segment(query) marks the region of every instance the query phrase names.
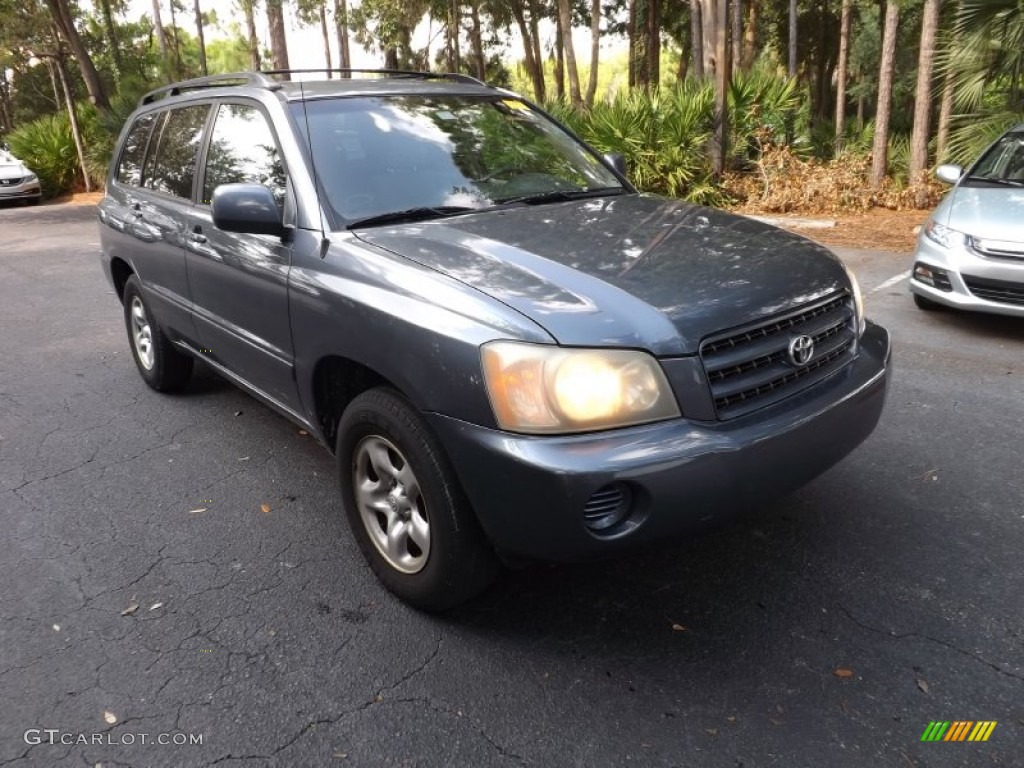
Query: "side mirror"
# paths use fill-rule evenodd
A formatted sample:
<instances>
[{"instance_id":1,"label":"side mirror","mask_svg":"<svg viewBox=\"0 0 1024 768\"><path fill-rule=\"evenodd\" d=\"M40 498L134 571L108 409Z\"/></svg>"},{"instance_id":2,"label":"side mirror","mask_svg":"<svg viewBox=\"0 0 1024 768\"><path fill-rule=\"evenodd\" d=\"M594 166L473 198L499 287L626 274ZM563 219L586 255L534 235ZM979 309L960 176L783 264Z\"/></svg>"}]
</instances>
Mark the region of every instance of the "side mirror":
<instances>
[{"instance_id":1,"label":"side mirror","mask_svg":"<svg viewBox=\"0 0 1024 768\"><path fill-rule=\"evenodd\" d=\"M272 192L265 186L249 183L234 183L220 185L214 190L211 203L212 216L214 225L223 231L243 233L283 236L287 230L282 221L282 215Z\"/></svg>"},{"instance_id":2,"label":"side mirror","mask_svg":"<svg viewBox=\"0 0 1024 768\"><path fill-rule=\"evenodd\" d=\"M952 164L942 164L936 170L936 175L939 180L949 184L956 184L960 179L963 174L963 169L961 166Z\"/></svg>"},{"instance_id":3,"label":"side mirror","mask_svg":"<svg viewBox=\"0 0 1024 768\"><path fill-rule=\"evenodd\" d=\"M624 155L620 153L610 153L604 155L605 162L613 168L618 173L622 176L626 176L627 172L626 165L626 161Z\"/></svg>"}]
</instances>

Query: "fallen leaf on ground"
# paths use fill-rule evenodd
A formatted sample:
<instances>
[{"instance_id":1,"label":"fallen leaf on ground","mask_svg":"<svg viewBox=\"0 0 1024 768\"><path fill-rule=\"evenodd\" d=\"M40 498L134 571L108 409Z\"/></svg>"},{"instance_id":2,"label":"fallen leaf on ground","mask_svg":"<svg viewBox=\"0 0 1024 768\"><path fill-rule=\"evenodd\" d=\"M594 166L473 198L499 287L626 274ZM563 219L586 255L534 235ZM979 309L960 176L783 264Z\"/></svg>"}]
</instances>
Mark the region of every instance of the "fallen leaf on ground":
<instances>
[{"instance_id":1,"label":"fallen leaf on ground","mask_svg":"<svg viewBox=\"0 0 1024 768\"><path fill-rule=\"evenodd\" d=\"M706 732L710 735L714 736L718 733L717 729L712 728L710 729L706 729Z\"/></svg>"},{"instance_id":2,"label":"fallen leaf on ground","mask_svg":"<svg viewBox=\"0 0 1024 768\"><path fill-rule=\"evenodd\" d=\"M60 625L58 624L53 624L53 630L59 632L60 630Z\"/></svg>"},{"instance_id":3,"label":"fallen leaf on ground","mask_svg":"<svg viewBox=\"0 0 1024 768\"><path fill-rule=\"evenodd\" d=\"M687 631L687 627L677 623L673 623L671 626L671 630L680 632Z\"/></svg>"},{"instance_id":4,"label":"fallen leaf on ground","mask_svg":"<svg viewBox=\"0 0 1024 768\"><path fill-rule=\"evenodd\" d=\"M246 457L239 457L237 460L241 462L242 461L247 461L251 458L248 456L244 456Z\"/></svg>"},{"instance_id":5,"label":"fallen leaf on ground","mask_svg":"<svg viewBox=\"0 0 1024 768\"><path fill-rule=\"evenodd\" d=\"M261 511L265 514L270 513L271 511L271 507L266 503L262 503L260 507Z\"/></svg>"},{"instance_id":6,"label":"fallen leaf on ground","mask_svg":"<svg viewBox=\"0 0 1024 768\"><path fill-rule=\"evenodd\" d=\"M921 678L917 678L916 682L917 686L922 692L927 693L929 692L929 684L925 680Z\"/></svg>"},{"instance_id":7,"label":"fallen leaf on ground","mask_svg":"<svg viewBox=\"0 0 1024 768\"><path fill-rule=\"evenodd\" d=\"M298 432L299 435L303 435L303 436L308 434L308 432L304 430L300 429Z\"/></svg>"},{"instance_id":8,"label":"fallen leaf on ground","mask_svg":"<svg viewBox=\"0 0 1024 768\"><path fill-rule=\"evenodd\" d=\"M107 723L112 725L116 723L118 719L116 715L109 711L104 711L103 716L104 719Z\"/></svg>"},{"instance_id":9,"label":"fallen leaf on ground","mask_svg":"<svg viewBox=\"0 0 1024 768\"><path fill-rule=\"evenodd\" d=\"M235 413L234 411L234 416L237 417L241 415L242 415L243 412L241 411L236 411Z\"/></svg>"},{"instance_id":10,"label":"fallen leaf on ground","mask_svg":"<svg viewBox=\"0 0 1024 768\"><path fill-rule=\"evenodd\" d=\"M163 602L157 602L150 606L148 610L153 611L163 607Z\"/></svg>"},{"instance_id":11,"label":"fallen leaf on ground","mask_svg":"<svg viewBox=\"0 0 1024 768\"><path fill-rule=\"evenodd\" d=\"M333 757L341 759L343 759L347 758L347 753L346 753L338 751L333 753Z\"/></svg>"},{"instance_id":12,"label":"fallen leaf on ground","mask_svg":"<svg viewBox=\"0 0 1024 768\"><path fill-rule=\"evenodd\" d=\"M198 508L191 510L190 510L188 514L197 514L205 512L208 508L203 507L205 508Z\"/></svg>"},{"instance_id":13,"label":"fallen leaf on ground","mask_svg":"<svg viewBox=\"0 0 1024 768\"><path fill-rule=\"evenodd\" d=\"M836 677L843 678L851 678L854 674L853 670L849 668L840 667L835 669L833 673Z\"/></svg>"},{"instance_id":14,"label":"fallen leaf on ground","mask_svg":"<svg viewBox=\"0 0 1024 768\"><path fill-rule=\"evenodd\" d=\"M126 616L134 613L139 609L139 604L133 602L126 607L121 613L122 616Z\"/></svg>"}]
</instances>

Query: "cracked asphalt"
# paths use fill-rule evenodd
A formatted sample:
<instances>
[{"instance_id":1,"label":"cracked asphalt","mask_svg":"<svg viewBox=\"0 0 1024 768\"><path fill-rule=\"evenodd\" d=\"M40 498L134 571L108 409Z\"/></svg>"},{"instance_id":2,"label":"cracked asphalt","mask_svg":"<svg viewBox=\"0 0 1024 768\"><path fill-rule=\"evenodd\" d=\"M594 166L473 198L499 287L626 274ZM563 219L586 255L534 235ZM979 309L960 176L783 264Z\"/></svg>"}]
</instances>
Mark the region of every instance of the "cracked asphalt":
<instances>
[{"instance_id":1,"label":"cracked asphalt","mask_svg":"<svg viewBox=\"0 0 1024 768\"><path fill-rule=\"evenodd\" d=\"M897 364L889 405L877 432L847 460L799 492L710 535L617 562L512 572L476 603L443 618L422 615L397 602L378 585L350 538L339 510L331 457L296 427L209 372L200 371L185 394L165 397L146 388L133 367L117 301L101 275L94 207L47 206L0 211L0 766L623 766L1024 766L1024 321L916 311L903 284L873 290L909 267L908 256L841 250L865 286L869 314L894 332ZM930 720L996 720L988 743L919 743ZM201 736L202 744L154 744L160 734ZM29 729L56 729L52 743L29 744Z\"/></svg>"}]
</instances>

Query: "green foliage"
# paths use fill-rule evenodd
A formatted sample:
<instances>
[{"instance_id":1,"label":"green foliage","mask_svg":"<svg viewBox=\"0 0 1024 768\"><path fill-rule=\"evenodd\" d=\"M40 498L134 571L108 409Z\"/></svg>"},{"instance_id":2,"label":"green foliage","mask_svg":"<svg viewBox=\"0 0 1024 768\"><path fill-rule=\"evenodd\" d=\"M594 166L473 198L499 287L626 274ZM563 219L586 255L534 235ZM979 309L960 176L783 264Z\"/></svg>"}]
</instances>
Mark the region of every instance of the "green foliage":
<instances>
[{"instance_id":1,"label":"green foliage","mask_svg":"<svg viewBox=\"0 0 1024 768\"><path fill-rule=\"evenodd\" d=\"M12 152L39 176L44 196L51 197L71 191L81 182L81 170L68 115L65 111L56 114L43 116L18 128L9 135L8 140ZM85 147L91 148L103 145L102 130L99 126L95 110L90 107L80 107L78 111L79 121ZM97 154L87 153L86 162L92 181L100 185L106 173L106 157L110 152L101 150Z\"/></svg>"},{"instance_id":2,"label":"green foliage","mask_svg":"<svg viewBox=\"0 0 1024 768\"><path fill-rule=\"evenodd\" d=\"M958 116L954 121L944 161L966 166L974 162L987 147L1008 129L1017 125L1024 124L1024 112L995 111L990 113Z\"/></svg>"}]
</instances>

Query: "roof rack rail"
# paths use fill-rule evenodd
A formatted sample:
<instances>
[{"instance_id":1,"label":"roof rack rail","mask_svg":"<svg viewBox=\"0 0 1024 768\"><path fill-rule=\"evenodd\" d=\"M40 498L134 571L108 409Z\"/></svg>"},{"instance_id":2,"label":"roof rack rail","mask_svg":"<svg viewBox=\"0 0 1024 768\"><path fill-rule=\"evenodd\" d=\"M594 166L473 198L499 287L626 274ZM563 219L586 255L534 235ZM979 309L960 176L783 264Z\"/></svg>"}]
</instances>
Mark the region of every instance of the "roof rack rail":
<instances>
[{"instance_id":1,"label":"roof rack rail","mask_svg":"<svg viewBox=\"0 0 1024 768\"><path fill-rule=\"evenodd\" d=\"M459 73L437 72L429 72L399 69L353 68L307 68L303 69L281 69L261 70L262 75L280 75L326 73L351 74L373 74L387 76L421 79L440 79L469 84L487 86L486 83L472 76Z\"/></svg>"},{"instance_id":2,"label":"roof rack rail","mask_svg":"<svg viewBox=\"0 0 1024 768\"><path fill-rule=\"evenodd\" d=\"M148 92L139 99L138 106L149 104L159 99L178 95L187 91L236 85L251 85L274 89L280 88L280 83L259 72L235 72L191 79L158 88Z\"/></svg>"}]
</instances>

